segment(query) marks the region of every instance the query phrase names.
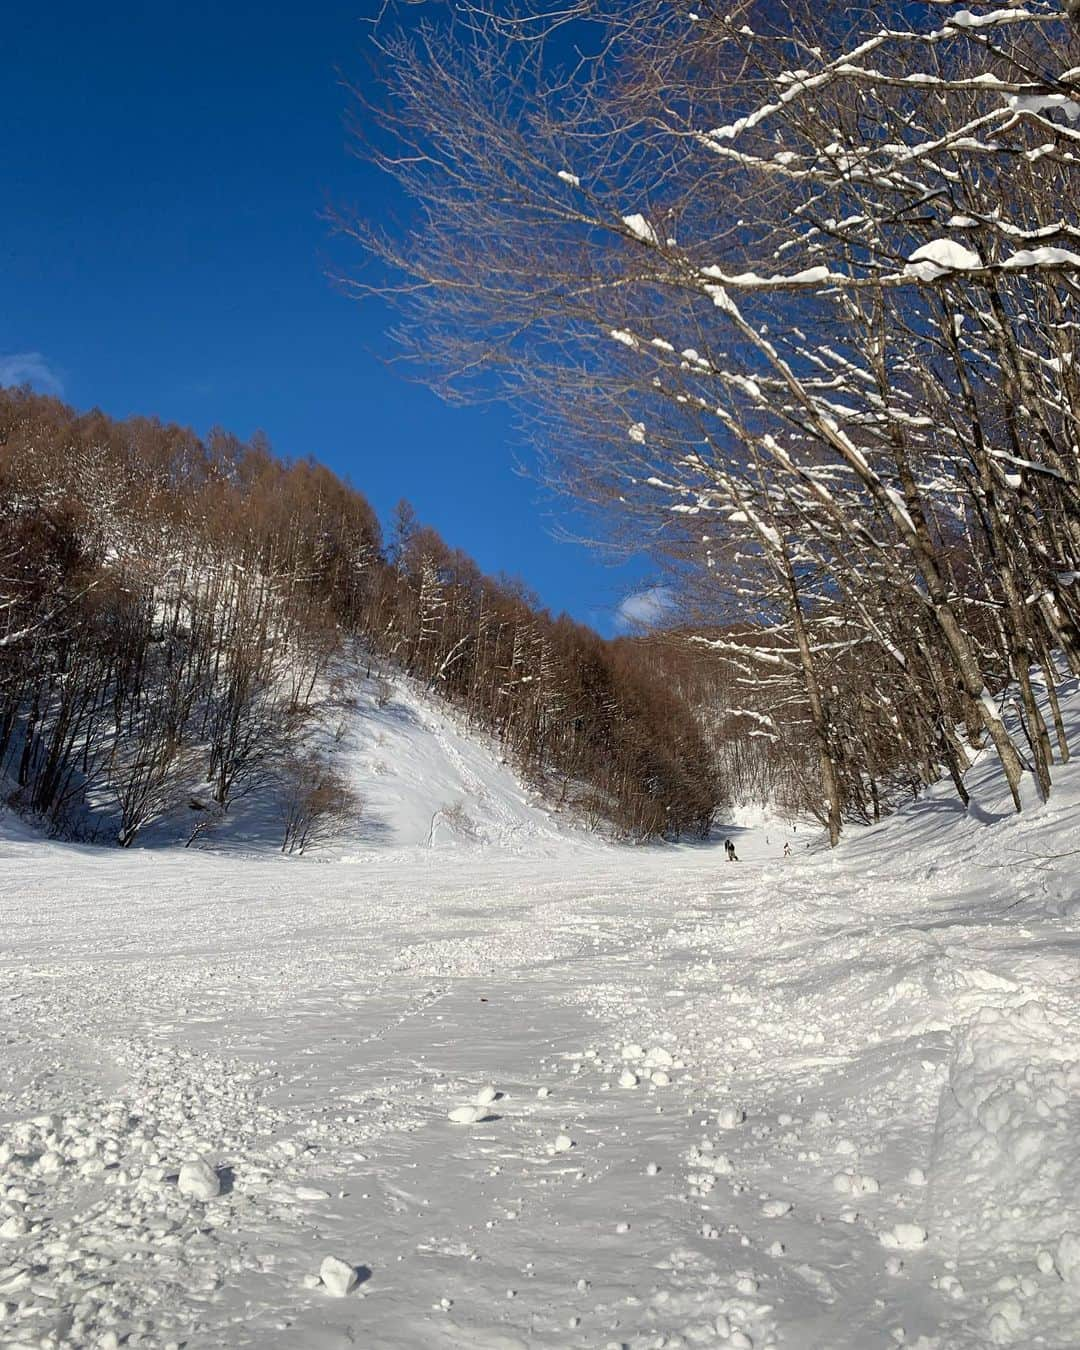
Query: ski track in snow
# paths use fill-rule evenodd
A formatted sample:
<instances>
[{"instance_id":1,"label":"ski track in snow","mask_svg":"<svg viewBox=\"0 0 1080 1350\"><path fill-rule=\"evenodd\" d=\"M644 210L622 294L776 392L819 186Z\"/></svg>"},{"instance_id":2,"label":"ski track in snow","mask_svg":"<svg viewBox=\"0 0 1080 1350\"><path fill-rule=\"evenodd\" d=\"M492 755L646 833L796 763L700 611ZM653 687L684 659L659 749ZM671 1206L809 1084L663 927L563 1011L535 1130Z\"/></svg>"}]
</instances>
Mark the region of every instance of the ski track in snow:
<instances>
[{"instance_id":1,"label":"ski track in snow","mask_svg":"<svg viewBox=\"0 0 1080 1350\"><path fill-rule=\"evenodd\" d=\"M1080 898L1075 873L1077 786L1066 771L1052 803L1019 819L1006 818L997 788L974 774L980 810L965 817L942 790L830 855L774 823L738 834L741 864L726 864L718 849L599 849L544 858L452 849L402 851L355 866L159 851L120 854L0 834L4 936L0 978L0 1343L5 1346L512 1347L873 1347L1076 1346L1080 1305L1080 1195ZM778 858L784 836L798 842L793 859Z\"/></svg>"}]
</instances>

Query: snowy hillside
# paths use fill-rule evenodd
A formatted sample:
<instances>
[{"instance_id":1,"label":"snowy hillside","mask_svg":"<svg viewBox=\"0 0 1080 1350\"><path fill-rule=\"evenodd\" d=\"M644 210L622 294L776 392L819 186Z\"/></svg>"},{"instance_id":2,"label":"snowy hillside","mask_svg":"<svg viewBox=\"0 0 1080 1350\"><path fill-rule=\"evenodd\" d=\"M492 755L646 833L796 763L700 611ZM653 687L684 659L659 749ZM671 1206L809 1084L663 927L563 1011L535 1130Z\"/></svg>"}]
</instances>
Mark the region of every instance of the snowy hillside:
<instances>
[{"instance_id":1,"label":"snowy hillside","mask_svg":"<svg viewBox=\"0 0 1080 1350\"><path fill-rule=\"evenodd\" d=\"M337 764L364 801L354 845L347 835L337 843L346 856L379 847L493 847L516 851L563 847L576 832L570 822L561 825L536 792L524 788L508 762L489 739L466 728L446 704L399 677L384 708L366 683L349 715Z\"/></svg>"},{"instance_id":2,"label":"snowy hillside","mask_svg":"<svg viewBox=\"0 0 1080 1350\"><path fill-rule=\"evenodd\" d=\"M508 758L488 735L469 727L450 705L397 671L391 678L372 678L356 667L349 667L332 696L327 690L314 705L314 722L308 740L357 798L356 816L335 824L310 849L310 857L323 861L363 862L373 853L415 848L546 852L578 848L603 848L601 837L588 833L568 812L561 816L548 808L540 793L525 786ZM270 775L195 839L190 848L198 852L275 854L282 840L281 788ZM208 785L192 782L183 802L140 832L135 849L183 848L210 800ZM10 813L0 816L0 836L33 837L34 831Z\"/></svg>"},{"instance_id":3,"label":"snowy hillside","mask_svg":"<svg viewBox=\"0 0 1080 1350\"><path fill-rule=\"evenodd\" d=\"M990 1345L1074 1347L1080 1318L1080 1021L1077 767L1062 770L1052 803L1014 819L985 764L971 771L977 808L965 815L944 789L831 853L768 825L731 827L742 862L729 865L718 849L612 849L542 858L477 847L371 853L362 867L174 850L104 851L14 836L0 844L5 943L0 981L5 1051L0 1069L0 1335L5 1346L168 1347L668 1347L973 1350ZM422 801L383 807L416 829L461 770ZM377 740L358 733L349 753L369 762ZM1074 737L1080 718L1075 681L1068 699Z\"/></svg>"}]
</instances>

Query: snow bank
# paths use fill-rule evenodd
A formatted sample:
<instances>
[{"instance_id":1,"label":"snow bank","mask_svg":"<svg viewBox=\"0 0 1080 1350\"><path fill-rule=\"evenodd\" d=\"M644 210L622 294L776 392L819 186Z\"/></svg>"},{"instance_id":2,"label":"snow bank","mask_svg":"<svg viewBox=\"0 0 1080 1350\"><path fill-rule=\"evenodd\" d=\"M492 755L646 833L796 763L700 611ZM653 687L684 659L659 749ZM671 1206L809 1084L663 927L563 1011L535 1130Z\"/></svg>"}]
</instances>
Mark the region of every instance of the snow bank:
<instances>
[{"instance_id":1,"label":"snow bank","mask_svg":"<svg viewBox=\"0 0 1080 1350\"><path fill-rule=\"evenodd\" d=\"M939 1241L957 1256L999 1260L1010 1251L1019 1264L1033 1264L1040 1247L1056 1248L1066 1231L1080 1231L1080 1031L1075 1009L1056 1011L1041 1000L1031 999L1014 1006L980 1008L959 1034L951 1059L936 1128L930 1196L932 1226ZM1022 1229L1015 1223L1018 1211L1025 1217Z\"/></svg>"}]
</instances>

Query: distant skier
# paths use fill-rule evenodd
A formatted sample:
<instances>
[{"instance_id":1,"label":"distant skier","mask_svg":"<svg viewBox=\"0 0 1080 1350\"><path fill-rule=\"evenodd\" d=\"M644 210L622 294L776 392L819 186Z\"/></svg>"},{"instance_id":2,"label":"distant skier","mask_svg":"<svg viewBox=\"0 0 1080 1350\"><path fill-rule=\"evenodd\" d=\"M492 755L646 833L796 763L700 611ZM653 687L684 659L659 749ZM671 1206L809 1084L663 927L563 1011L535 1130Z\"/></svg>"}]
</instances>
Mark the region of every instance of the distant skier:
<instances>
[{"instance_id":1,"label":"distant skier","mask_svg":"<svg viewBox=\"0 0 1080 1350\"><path fill-rule=\"evenodd\" d=\"M725 851L729 862L739 861L736 852L734 844L731 840L726 840L724 844Z\"/></svg>"},{"instance_id":2,"label":"distant skier","mask_svg":"<svg viewBox=\"0 0 1080 1350\"><path fill-rule=\"evenodd\" d=\"M792 852L790 844L791 843L786 841L784 845L783 852L784 857L790 857Z\"/></svg>"}]
</instances>

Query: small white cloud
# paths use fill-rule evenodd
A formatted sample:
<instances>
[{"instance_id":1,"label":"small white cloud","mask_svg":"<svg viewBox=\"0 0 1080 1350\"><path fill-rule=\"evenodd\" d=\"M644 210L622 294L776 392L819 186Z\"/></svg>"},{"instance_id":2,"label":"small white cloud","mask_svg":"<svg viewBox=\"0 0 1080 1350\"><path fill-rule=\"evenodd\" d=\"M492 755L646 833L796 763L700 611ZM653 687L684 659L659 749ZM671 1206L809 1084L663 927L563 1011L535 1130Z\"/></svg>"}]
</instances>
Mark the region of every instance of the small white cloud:
<instances>
[{"instance_id":1,"label":"small white cloud","mask_svg":"<svg viewBox=\"0 0 1080 1350\"><path fill-rule=\"evenodd\" d=\"M63 395L63 381L50 366L44 355L38 352L19 352L0 355L0 387L27 384L45 393Z\"/></svg>"},{"instance_id":2,"label":"small white cloud","mask_svg":"<svg viewBox=\"0 0 1080 1350\"><path fill-rule=\"evenodd\" d=\"M619 630L624 632L635 628L656 626L674 606L674 597L669 587L657 586L627 595L616 610L616 625Z\"/></svg>"}]
</instances>

